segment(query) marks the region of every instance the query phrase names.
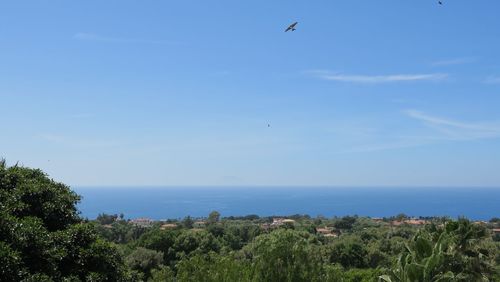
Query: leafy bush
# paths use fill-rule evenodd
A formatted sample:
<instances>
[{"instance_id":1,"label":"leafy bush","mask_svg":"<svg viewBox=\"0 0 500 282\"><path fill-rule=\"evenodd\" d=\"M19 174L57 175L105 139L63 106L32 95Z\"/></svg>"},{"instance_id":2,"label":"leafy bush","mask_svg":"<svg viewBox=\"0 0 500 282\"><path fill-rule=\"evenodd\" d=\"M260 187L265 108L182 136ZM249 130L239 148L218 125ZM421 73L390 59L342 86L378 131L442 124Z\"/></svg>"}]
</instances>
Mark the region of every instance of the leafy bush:
<instances>
[{"instance_id":1,"label":"leafy bush","mask_svg":"<svg viewBox=\"0 0 500 282\"><path fill-rule=\"evenodd\" d=\"M84 223L78 215L76 204L80 198L65 185L51 180L40 170L16 166L8 167L3 159L0 164L0 280L11 281L50 281L54 280L67 281L126 281L126 271L122 261L115 248L109 243L98 238L95 230L91 224Z\"/></svg>"}]
</instances>

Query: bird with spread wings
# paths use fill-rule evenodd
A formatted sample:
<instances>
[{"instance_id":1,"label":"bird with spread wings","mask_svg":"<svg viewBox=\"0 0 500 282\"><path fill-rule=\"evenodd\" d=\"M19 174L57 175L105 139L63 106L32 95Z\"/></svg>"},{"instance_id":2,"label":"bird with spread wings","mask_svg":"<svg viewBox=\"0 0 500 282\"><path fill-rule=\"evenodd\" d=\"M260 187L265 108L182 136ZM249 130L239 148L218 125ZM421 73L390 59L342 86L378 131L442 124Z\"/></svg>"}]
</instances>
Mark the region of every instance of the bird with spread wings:
<instances>
[{"instance_id":1,"label":"bird with spread wings","mask_svg":"<svg viewBox=\"0 0 500 282\"><path fill-rule=\"evenodd\" d=\"M289 30L294 31L297 29L295 28L298 23L299 22L295 22L289 26L285 31L286 32L291 31Z\"/></svg>"}]
</instances>

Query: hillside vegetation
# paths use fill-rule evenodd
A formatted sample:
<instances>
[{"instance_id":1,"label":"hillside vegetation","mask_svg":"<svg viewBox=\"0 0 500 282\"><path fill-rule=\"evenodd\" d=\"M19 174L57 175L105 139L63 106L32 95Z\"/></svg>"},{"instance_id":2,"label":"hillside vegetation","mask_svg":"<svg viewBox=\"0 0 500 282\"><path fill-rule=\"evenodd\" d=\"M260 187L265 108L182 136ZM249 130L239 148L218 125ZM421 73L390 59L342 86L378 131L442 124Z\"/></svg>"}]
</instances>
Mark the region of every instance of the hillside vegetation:
<instances>
[{"instance_id":1,"label":"hillside vegetation","mask_svg":"<svg viewBox=\"0 0 500 282\"><path fill-rule=\"evenodd\" d=\"M95 220L82 219L79 215L76 206L80 198L65 185L50 179L40 170L17 166L8 167L4 161L0 161L0 281L259 281L500 281L499 269L500 253L499 221L496 217L488 222L472 222L464 218L456 220L445 218L410 218L402 214L391 218L377 219L353 216L338 218L310 217L306 215L263 217L252 215L241 217L222 217L216 210L203 218L186 217L182 220L153 221L146 219L127 220L124 215L112 215L102 214Z\"/></svg>"}]
</instances>

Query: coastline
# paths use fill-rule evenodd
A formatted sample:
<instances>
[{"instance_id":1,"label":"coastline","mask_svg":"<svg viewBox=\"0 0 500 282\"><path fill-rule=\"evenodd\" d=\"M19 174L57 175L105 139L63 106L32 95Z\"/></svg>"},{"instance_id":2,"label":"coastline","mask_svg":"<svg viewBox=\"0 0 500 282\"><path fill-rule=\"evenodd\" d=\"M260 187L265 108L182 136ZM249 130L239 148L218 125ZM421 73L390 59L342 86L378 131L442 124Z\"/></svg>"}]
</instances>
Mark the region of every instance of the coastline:
<instances>
[{"instance_id":1,"label":"coastline","mask_svg":"<svg viewBox=\"0 0 500 282\"><path fill-rule=\"evenodd\" d=\"M181 218L188 216L201 217L213 210L218 210L224 216L244 216L250 214L255 214L260 216L306 214L314 217L319 215L328 217L337 216L354 215L376 217L387 217L402 213L412 216L448 216L454 218L465 216L474 220L487 220L500 214L500 209L497 204L500 200L500 188L480 188L458 189L453 187L445 188L410 188L402 189L394 187L381 188L341 187L266 187L262 186L244 187L215 187L211 186L199 187L171 187L127 187L121 188L77 187L73 189L84 198L79 205L83 217L94 218L100 213L123 213L128 217L146 217L158 220L165 218Z\"/></svg>"}]
</instances>

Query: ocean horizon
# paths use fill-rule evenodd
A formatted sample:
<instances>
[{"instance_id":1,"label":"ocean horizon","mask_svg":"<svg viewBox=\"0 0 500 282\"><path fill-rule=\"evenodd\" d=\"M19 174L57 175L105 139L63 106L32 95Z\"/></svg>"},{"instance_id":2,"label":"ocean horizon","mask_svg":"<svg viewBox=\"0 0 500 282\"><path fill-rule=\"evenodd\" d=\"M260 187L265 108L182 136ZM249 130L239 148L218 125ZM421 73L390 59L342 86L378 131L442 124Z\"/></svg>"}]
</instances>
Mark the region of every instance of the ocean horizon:
<instances>
[{"instance_id":1,"label":"ocean horizon","mask_svg":"<svg viewBox=\"0 0 500 282\"><path fill-rule=\"evenodd\" d=\"M126 218L146 217L157 220L166 219L179 219L187 216L204 217L214 210L220 212L223 217L255 214L261 216L283 216L297 214L306 214L313 217L320 216L330 217L352 215L375 217L388 217L403 213L410 216L448 216L454 218L462 216L475 220L486 220L500 216L500 188L454 188L380 187L266 187L262 186L248 187L217 187L211 186L199 187L73 187L73 190L83 197L78 207L83 217L93 219L100 213L115 214L123 213Z\"/></svg>"}]
</instances>

